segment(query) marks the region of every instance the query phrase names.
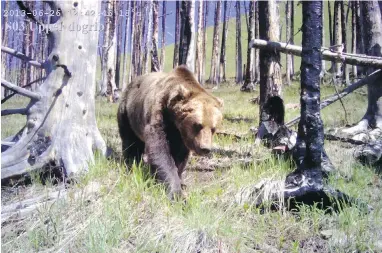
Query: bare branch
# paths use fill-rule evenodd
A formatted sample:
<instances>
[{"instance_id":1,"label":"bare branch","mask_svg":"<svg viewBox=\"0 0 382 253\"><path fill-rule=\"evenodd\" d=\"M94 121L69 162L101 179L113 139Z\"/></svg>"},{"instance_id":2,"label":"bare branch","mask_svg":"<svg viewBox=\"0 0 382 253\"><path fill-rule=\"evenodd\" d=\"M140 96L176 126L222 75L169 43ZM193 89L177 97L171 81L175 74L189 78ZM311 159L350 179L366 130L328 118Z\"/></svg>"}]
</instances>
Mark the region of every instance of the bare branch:
<instances>
[{"instance_id":1,"label":"bare branch","mask_svg":"<svg viewBox=\"0 0 382 253\"><path fill-rule=\"evenodd\" d=\"M3 86L19 94L30 98L35 100L39 100L41 99L41 95L37 93L32 92L23 88L17 86L5 80L1 79L1 86Z\"/></svg>"},{"instance_id":2,"label":"bare branch","mask_svg":"<svg viewBox=\"0 0 382 253\"><path fill-rule=\"evenodd\" d=\"M4 116L16 114L26 115L28 110L26 109L28 108L18 108L14 109L7 109L1 110L1 116Z\"/></svg>"},{"instance_id":3,"label":"bare branch","mask_svg":"<svg viewBox=\"0 0 382 253\"><path fill-rule=\"evenodd\" d=\"M382 70L377 70L368 76L349 86L339 93L337 93L331 96L320 103L320 110L321 110L326 107L333 103L339 99L344 97L359 88L374 81L381 75L382 71ZM287 127L291 127L299 121L300 117L297 117L285 124Z\"/></svg>"},{"instance_id":4,"label":"bare branch","mask_svg":"<svg viewBox=\"0 0 382 253\"><path fill-rule=\"evenodd\" d=\"M24 88L31 86L31 85L40 81L42 81L46 79L46 77L43 77L39 78L21 87ZM13 93L5 97L1 100L1 104L3 104L4 103L18 93Z\"/></svg>"},{"instance_id":5,"label":"bare branch","mask_svg":"<svg viewBox=\"0 0 382 253\"><path fill-rule=\"evenodd\" d=\"M2 45L1 50L2 52L7 53L22 60L27 62L29 64L35 67L44 68L43 64L29 57L14 49L3 46Z\"/></svg>"},{"instance_id":6,"label":"bare branch","mask_svg":"<svg viewBox=\"0 0 382 253\"><path fill-rule=\"evenodd\" d=\"M357 55L345 53L339 53L330 51L329 49L321 48L322 59L330 61L343 62L347 64L353 65L357 65L368 66L377 68L382 69L382 57L375 57L363 55ZM250 46L255 48L280 51L280 52L292 54L296 56L301 56L302 51L302 47L300 46L279 42L262 40L258 39L254 39L256 40L251 41Z\"/></svg>"},{"instance_id":7,"label":"bare branch","mask_svg":"<svg viewBox=\"0 0 382 253\"><path fill-rule=\"evenodd\" d=\"M8 146L9 147L13 146L16 142L2 141L1 140L1 145L4 146Z\"/></svg>"}]
</instances>

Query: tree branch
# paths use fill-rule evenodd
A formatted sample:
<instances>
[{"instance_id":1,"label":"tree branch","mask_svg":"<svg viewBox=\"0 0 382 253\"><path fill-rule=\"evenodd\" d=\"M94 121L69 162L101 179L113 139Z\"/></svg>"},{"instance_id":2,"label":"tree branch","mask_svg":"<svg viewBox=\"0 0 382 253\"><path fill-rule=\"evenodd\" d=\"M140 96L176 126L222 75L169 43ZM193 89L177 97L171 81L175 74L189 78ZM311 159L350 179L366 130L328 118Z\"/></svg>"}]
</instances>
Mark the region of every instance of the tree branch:
<instances>
[{"instance_id":1,"label":"tree branch","mask_svg":"<svg viewBox=\"0 0 382 253\"><path fill-rule=\"evenodd\" d=\"M14 109L7 109L1 110L1 116L4 116L16 114L26 115L28 110L26 109L28 108L18 108Z\"/></svg>"},{"instance_id":2,"label":"tree branch","mask_svg":"<svg viewBox=\"0 0 382 253\"><path fill-rule=\"evenodd\" d=\"M381 75L382 71L382 70L377 70L368 76L362 79L357 82L352 84L339 93L337 95L337 93L331 96L320 103L320 110L330 105L339 99L344 97L359 88L365 85L374 81ZM284 125L288 127L290 127L299 122L300 116L293 119Z\"/></svg>"},{"instance_id":3,"label":"tree branch","mask_svg":"<svg viewBox=\"0 0 382 253\"><path fill-rule=\"evenodd\" d=\"M5 80L1 79L1 86L3 86L19 94L30 98L35 100L39 100L41 99L41 95L37 93L32 92L23 88L17 86Z\"/></svg>"},{"instance_id":4,"label":"tree branch","mask_svg":"<svg viewBox=\"0 0 382 253\"><path fill-rule=\"evenodd\" d=\"M353 65L357 65L368 66L377 68L382 69L382 57L375 57L363 55L359 55L344 53L339 53L330 51L330 49L321 48L322 59L328 61L343 62L347 64ZM283 53L288 53L297 56L301 56L302 50L302 46L293 45L281 42L268 41L264 40L256 39L251 42L249 46L255 48L270 50L274 50L279 51Z\"/></svg>"},{"instance_id":5,"label":"tree branch","mask_svg":"<svg viewBox=\"0 0 382 253\"><path fill-rule=\"evenodd\" d=\"M7 53L22 60L35 67L41 68L45 68L42 63L39 62L21 53L14 49L3 46L2 45L1 50L2 52Z\"/></svg>"},{"instance_id":6,"label":"tree branch","mask_svg":"<svg viewBox=\"0 0 382 253\"><path fill-rule=\"evenodd\" d=\"M21 87L24 88L31 86L31 85L40 81L42 81L46 79L46 77L43 77L39 78ZM1 104L5 103L5 102L11 98L16 94L18 93L13 93L5 97L1 100Z\"/></svg>"}]
</instances>

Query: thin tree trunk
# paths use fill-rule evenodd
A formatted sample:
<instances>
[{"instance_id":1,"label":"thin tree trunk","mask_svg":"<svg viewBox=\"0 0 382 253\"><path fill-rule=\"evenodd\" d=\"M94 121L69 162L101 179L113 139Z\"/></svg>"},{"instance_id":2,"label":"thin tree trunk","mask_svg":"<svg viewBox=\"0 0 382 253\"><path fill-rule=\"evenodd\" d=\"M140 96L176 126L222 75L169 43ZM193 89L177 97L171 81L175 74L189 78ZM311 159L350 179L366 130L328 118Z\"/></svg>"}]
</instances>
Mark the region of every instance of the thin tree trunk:
<instances>
[{"instance_id":1,"label":"thin tree trunk","mask_svg":"<svg viewBox=\"0 0 382 253\"><path fill-rule=\"evenodd\" d=\"M251 47L250 46L251 40L252 42L255 38L255 23L254 14L255 10L254 1L250 1L249 10L249 15L248 25L249 23L247 34L248 34L247 41L248 45L247 50L247 58L246 71L244 83L242 87L241 86L241 91L250 91L254 90L255 87L254 78L252 74L255 63L255 49Z\"/></svg>"},{"instance_id":2,"label":"thin tree trunk","mask_svg":"<svg viewBox=\"0 0 382 253\"><path fill-rule=\"evenodd\" d=\"M236 84L241 84L243 79L242 62L242 57L241 38L241 16L240 5L240 1L236 1L236 79L235 77Z\"/></svg>"},{"instance_id":3,"label":"thin tree trunk","mask_svg":"<svg viewBox=\"0 0 382 253\"><path fill-rule=\"evenodd\" d=\"M343 50L342 42L341 21L341 0L336 0L334 3L334 26L333 30L334 34L333 36L335 49L334 50L336 53L341 54ZM342 73L341 69L342 65L340 62L335 62L334 65L335 85L341 84L342 82Z\"/></svg>"},{"instance_id":4,"label":"thin tree trunk","mask_svg":"<svg viewBox=\"0 0 382 253\"><path fill-rule=\"evenodd\" d=\"M199 83L203 83L203 78L204 80L203 73L203 69L202 71L203 65L203 46L204 34L203 30L204 24L204 3L200 1L198 3L198 29L197 38L196 59L196 66L195 73L199 82Z\"/></svg>"},{"instance_id":5,"label":"thin tree trunk","mask_svg":"<svg viewBox=\"0 0 382 253\"><path fill-rule=\"evenodd\" d=\"M341 1L341 28L342 36L343 52L346 53L347 53L347 43L346 34L347 20L345 17L345 12L344 3L345 2ZM349 85L350 83L349 77L349 73L345 62L344 64L343 62L342 67L343 73L343 77L345 80L346 85ZM350 4L350 2L347 3Z\"/></svg>"},{"instance_id":6,"label":"thin tree trunk","mask_svg":"<svg viewBox=\"0 0 382 253\"><path fill-rule=\"evenodd\" d=\"M178 0L176 2L176 11L175 30L175 35L174 52L173 63L173 67L174 69L177 65L178 67L179 59L179 52L180 34L180 1Z\"/></svg>"},{"instance_id":7,"label":"thin tree trunk","mask_svg":"<svg viewBox=\"0 0 382 253\"><path fill-rule=\"evenodd\" d=\"M350 2L352 10L352 53L355 54L356 54L357 42L357 29L356 20L357 6L356 2ZM354 79L352 80L356 80L357 78L357 66L355 65L352 66L353 77Z\"/></svg>"},{"instance_id":8,"label":"thin tree trunk","mask_svg":"<svg viewBox=\"0 0 382 253\"><path fill-rule=\"evenodd\" d=\"M4 46L8 46L8 29L6 29L8 22L8 16L6 15L2 15L2 40L2 45ZM1 71L1 75L3 79L8 79L8 73L7 69L11 68L10 67L8 63L8 57L6 54L2 54L1 57L2 62ZM4 4L4 8L3 12L9 10L9 3L7 0ZM5 90L2 86L1 88L1 98L3 98L6 94Z\"/></svg>"},{"instance_id":9,"label":"thin tree trunk","mask_svg":"<svg viewBox=\"0 0 382 253\"><path fill-rule=\"evenodd\" d=\"M261 115L266 112L263 111L263 107L269 97L276 96L281 96L282 90L282 81L280 61L280 53L275 51L260 50L260 113L261 119L266 118ZM277 14L277 3L272 1L260 1L259 4L260 38L269 41L277 41L279 38L279 18Z\"/></svg>"},{"instance_id":10,"label":"thin tree trunk","mask_svg":"<svg viewBox=\"0 0 382 253\"><path fill-rule=\"evenodd\" d=\"M158 26L159 18L158 14L159 8L159 4L158 0L154 0L152 4L152 21L153 19L152 25L153 35L151 39L152 39L151 59L151 71L153 72L157 72L161 70L161 68L158 55Z\"/></svg>"},{"instance_id":11,"label":"thin tree trunk","mask_svg":"<svg viewBox=\"0 0 382 253\"><path fill-rule=\"evenodd\" d=\"M294 1L292 1L290 2L291 10L291 33L290 38L291 44L294 44L294 38L295 34L294 27ZM293 79L295 72L294 73L295 67L294 57L292 54L291 61L291 78Z\"/></svg>"},{"instance_id":12,"label":"thin tree trunk","mask_svg":"<svg viewBox=\"0 0 382 253\"><path fill-rule=\"evenodd\" d=\"M141 13L140 20L142 29L140 33L139 32L140 44L140 51L139 58L140 62L139 64L140 68L139 69L138 76L142 75L147 72L146 71L145 66L146 68L146 64L148 53L146 56L147 42L147 35L149 30L148 26L146 22L148 14L148 6L151 2L142 2L141 9Z\"/></svg>"},{"instance_id":13,"label":"thin tree trunk","mask_svg":"<svg viewBox=\"0 0 382 253\"><path fill-rule=\"evenodd\" d=\"M189 9L187 15L188 15L187 19L189 23L190 29L190 36L187 54L186 64L188 68L191 72L195 72L195 56L196 52L195 39L195 27L196 29L195 22L195 0L189 0Z\"/></svg>"},{"instance_id":14,"label":"thin tree trunk","mask_svg":"<svg viewBox=\"0 0 382 253\"><path fill-rule=\"evenodd\" d=\"M360 6L360 1L356 0L358 1L355 1L357 11L356 13L356 17L357 35L358 33L357 42L357 53L360 54L365 54L365 45L363 35L363 23L364 25L363 17ZM361 74L365 74L364 71L365 68L361 67L357 67L357 72L358 70Z\"/></svg>"},{"instance_id":15,"label":"thin tree trunk","mask_svg":"<svg viewBox=\"0 0 382 253\"><path fill-rule=\"evenodd\" d=\"M326 61L324 60L322 60L322 66L320 75L321 83L323 83L323 79L326 73ZM325 44L325 26L323 25L322 28L322 39L321 43L323 47ZM324 6L323 8L322 6L322 24L324 24L325 24Z\"/></svg>"},{"instance_id":16,"label":"thin tree trunk","mask_svg":"<svg viewBox=\"0 0 382 253\"><path fill-rule=\"evenodd\" d=\"M202 69L202 84L206 83L205 82L206 57L206 52L207 34L206 32L207 28L207 19L209 11L209 3L210 2L206 1L202 4L204 4L204 11L205 9L203 28L203 38L202 49L203 53Z\"/></svg>"},{"instance_id":17,"label":"thin tree trunk","mask_svg":"<svg viewBox=\"0 0 382 253\"><path fill-rule=\"evenodd\" d=\"M209 82L213 84L219 84L218 76L219 74L219 68L218 70L219 62L219 52L218 48L219 44L219 39L221 12L221 0L217 0L216 3L215 14L214 21L213 42L212 50L211 63L211 68Z\"/></svg>"},{"instance_id":18,"label":"thin tree trunk","mask_svg":"<svg viewBox=\"0 0 382 253\"><path fill-rule=\"evenodd\" d=\"M127 4L126 9L127 14L128 12L128 16L126 18L126 28L124 40L124 49L123 54L124 52L123 59L123 79L122 83L123 85L122 89L124 90L126 87L129 81L128 66L128 62L127 58L131 31L130 28L130 23L132 14L131 5L131 1L127 1L126 4ZM131 56L131 51L130 54Z\"/></svg>"},{"instance_id":19,"label":"thin tree trunk","mask_svg":"<svg viewBox=\"0 0 382 253\"><path fill-rule=\"evenodd\" d=\"M288 43L291 39L291 14L291 6L292 2L291 0L287 0L286 3L286 16L285 14L286 20L286 42ZM291 85L291 74L292 56L289 54L287 54L286 57L286 83L288 86Z\"/></svg>"},{"instance_id":20,"label":"thin tree trunk","mask_svg":"<svg viewBox=\"0 0 382 253\"><path fill-rule=\"evenodd\" d=\"M255 79L255 83L259 83L260 81L260 69L259 62L260 64L259 57L259 53L260 53L258 49L255 49L255 70L254 68L255 73L254 75ZM258 1L256 1L255 4L255 11L254 15L255 21L255 38L258 39L259 37L259 10ZM293 57L292 59L292 64L293 62Z\"/></svg>"},{"instance_id":21,"label":"thin tree trunk","mask_svg":"<svg viewBox=\"0 0 382 253\"><path fill-rule=\"evenodd\" d=\"M145 43L144 52L144 59L143 64L145 64L144 72L145 74L149 73L149 58L148 56L151 51L152 45L155 41L155 47L157 47L158 35L158 20L156 20L156 27L154 27L153 24L153 0L149 0L147 3L147 7L149 10L148 22L147 31L147 35ZM155 60L158 61L158 62L154 63L155 66L153 67L152 63L151 66L151 70L152 72L154 68L156 71L159 71L159 66L156 66L159 62L158 59L158 55L157 48L155 48ZM156 34L152 35L154 29L156 28ZM156 5L157 10L156 17L158 17L158 9Z\"/></svg>"},{"instance_id":22,"label":"thin tree trunk","mask_svg":"<svg viewBox=\"0 0 382 253\"><path fill-rule=\"evenodd\" d=\"M332 30L333 26L332 17L331 5L331 1L328 1L328 16L329 28L330 46L334 45L333 32L333 28Z\"/></svg>"},{"instance_id":23,"label":"thin tree trunk","mask_svg":"<svg viewBox=\"0 0 382 253\"><path fill-rule=\"evenodd\" d=\"M136 21L135 23L136 17L136 3L135 1L131 1L131 6L130 25L131 36L130 45L130 57L129 70L128 81L126 82L130 83L135 76L134 74L135 72L135 48L136 50L135 43L135 31Z\"/></svg>"},{"instance_id":24,"label":"thin tree trunk","mask_svg":"<svg viewBox=\"0 0 382 253\"><path fill-rule=\"evenodd\" d=\"M166 36L166 1L162 1L163 6L162 7L162 25L161 48L160 63L160 67L161 71L164 71L165 58L165 54Z\"/></svg>"},{"instance_id":25,"label":"thin tree trunk","mask_svg":"<svg viewBox=\"0 0 382 253\"><path fill-rule=\"evenodd\" d=\"M122 50L121 50L123 38L122 40L122 24L119 17L120 16L120 12L122 9L122 3L124 2L118 1L115 4L115 21L116 29L115 27L116 39L116 49L115 47L116 53L116 57L115 76L115 80L116 88L118 89L122 88L122 85L120 85L121 77L120 78L121 68L121 60Z\"/></svg>"},{"instance_id":26,"label":"thin tree trunk","mask_svg":"<svg viewBox=\"0 0 382 253\"><path fill-rule=\"evenodd\" d=\"M226 44L228 29L228 21L227 16L228 2L226 1L224 1L223 28L222 41L221 45L220 60L220 66L219 77L219 82L226 82Z\"/></svg>"}]
</instances>

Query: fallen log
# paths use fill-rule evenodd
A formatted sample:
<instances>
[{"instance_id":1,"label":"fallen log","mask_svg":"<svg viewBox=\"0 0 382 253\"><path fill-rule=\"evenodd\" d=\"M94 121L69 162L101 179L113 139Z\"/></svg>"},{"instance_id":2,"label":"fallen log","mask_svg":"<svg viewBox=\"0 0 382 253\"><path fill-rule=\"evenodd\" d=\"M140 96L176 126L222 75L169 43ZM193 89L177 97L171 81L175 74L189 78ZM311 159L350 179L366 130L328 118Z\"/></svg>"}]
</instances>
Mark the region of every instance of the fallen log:
<instances>
[{"instance_id":1,"label":"fallen log","mask_svg":"<svg viewBox=\"0 0 382 253\"><path fill-rule=\"evenodd\" d=\"M382 71L382 70L377 70L368 76L352 84L337 94L337 93L331 96L320 103L320 110L330 105L336 101L342 98L365 85L376 80L381 75ZM284 124L288 127L290 127L296 124L300 120L300 116L299 116Z\"/></svg>"},{"instance_id":2,"label":"fallen log","mask_svg":"<svg viewBox=\"0 0 382 253\"><path fill-rule=\"evenodd\" d=\"M339 62L343 62L347 64L353 65L357 65L373 67L380 69L382 69L382 57L376 57L364 55L359 55L344 53L333 52L326 48L321 47L321 52L323 60ZM261 49L270 50L275 50L284 53L286 53L301 57L302 51L302 47L296 45L280 42L270 41L255 39L250 42L250 47Z\"/></svg>"}]
</instances>

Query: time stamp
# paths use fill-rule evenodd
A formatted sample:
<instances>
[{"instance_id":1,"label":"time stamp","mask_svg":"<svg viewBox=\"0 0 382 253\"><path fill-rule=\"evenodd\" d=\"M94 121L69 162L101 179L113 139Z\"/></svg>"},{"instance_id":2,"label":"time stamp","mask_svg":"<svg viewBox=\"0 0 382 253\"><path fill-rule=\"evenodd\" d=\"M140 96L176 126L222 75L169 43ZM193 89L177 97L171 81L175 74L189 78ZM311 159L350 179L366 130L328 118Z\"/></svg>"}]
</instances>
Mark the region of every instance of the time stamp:
<instances>
[{"instance_id":1,"label":"time stamp","mask_svg":"<svg viewBox=\"0 0 382 253\"><path fill-rule=\"evenodd\" d=\"M60 9L56 10L51 10L47 11L41 10L35 10L27 12L25 10L21 10L15 9L17 10L3 10L3 16L6 17L15 16L22 17L31 16L35 17L52 16L60 16L62 15L62 11ZM77 16L112 16L114 12L105 10L103 11L87 10L79 11L74 8L66 12L67 14ZM119 10L118 13L115 13L116 15L121 16L125 16L125 17L129 16L129 14L127 10Z\"/></svg>"}]
</instances>

